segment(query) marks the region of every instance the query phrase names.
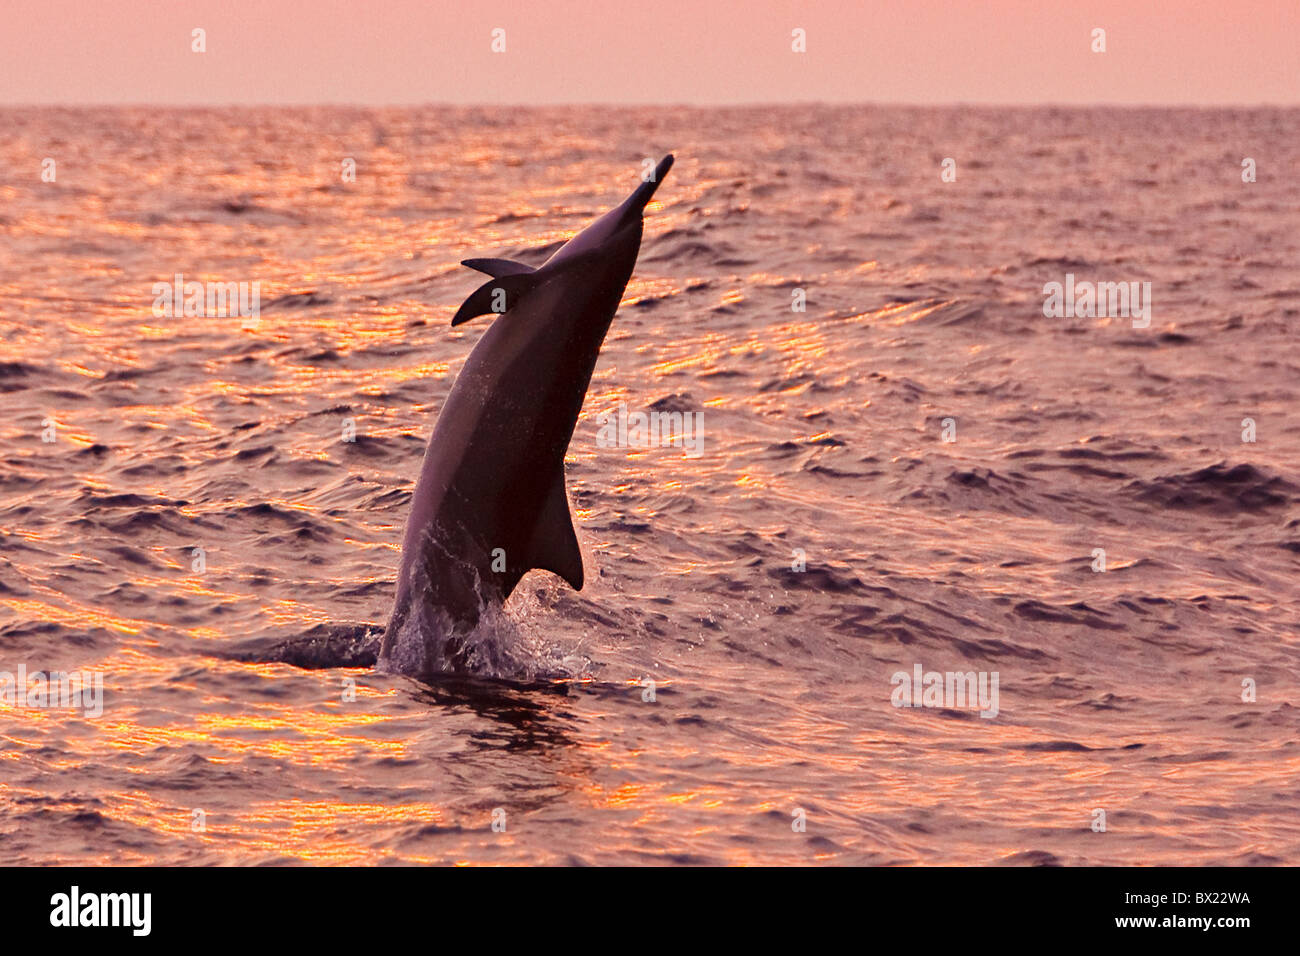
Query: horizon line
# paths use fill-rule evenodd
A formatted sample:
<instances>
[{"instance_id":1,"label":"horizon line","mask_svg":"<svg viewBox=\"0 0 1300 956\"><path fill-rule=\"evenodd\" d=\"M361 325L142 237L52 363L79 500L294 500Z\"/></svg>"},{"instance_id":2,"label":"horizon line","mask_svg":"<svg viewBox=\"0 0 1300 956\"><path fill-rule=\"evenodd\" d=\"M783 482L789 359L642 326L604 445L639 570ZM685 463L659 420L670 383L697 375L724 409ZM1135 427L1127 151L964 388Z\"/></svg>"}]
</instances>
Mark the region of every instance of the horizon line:
<instances>
[{"instance_id":1,"label":"horizon line","mask_svg":"<svg viewBox=\"0 0 1300 956\"><path fill-rule=\"evenodd\" d=\"M636 101L478 102L433 101L395 101L387 102L334 100L318 101L72 101L0 102L0 109L74 108L78 109L101 108L221 109L244 108L420 108L424 107L494 109L584 108L598 107L628 109L752 109L830 107L865 107L994 108L1030 109L1037 108L1075 109L1102 108L1137 109L1300 109L1299 99L1293 102L1277 101L1234 102L1062 101L1025 102L984 100L919 101L897 100L809 100L713 102Z\"/></svg>"}]
</instances>

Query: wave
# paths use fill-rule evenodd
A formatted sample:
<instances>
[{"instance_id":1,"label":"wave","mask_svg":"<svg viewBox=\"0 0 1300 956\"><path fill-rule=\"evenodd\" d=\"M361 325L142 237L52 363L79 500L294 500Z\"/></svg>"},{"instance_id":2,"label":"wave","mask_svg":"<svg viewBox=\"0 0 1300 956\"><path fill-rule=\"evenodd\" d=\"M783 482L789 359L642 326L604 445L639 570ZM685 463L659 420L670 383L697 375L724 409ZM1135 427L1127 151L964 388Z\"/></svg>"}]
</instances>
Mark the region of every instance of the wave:
<instances>
[{"instance_id":1,"label":"wave","mask_svg":"<svg viewBox=\"0 0 1300 956\"><path fill-rule=\"evenodd\" d=\"M1135 481L1124 487L1125 493L1136 500L1165 508L1196 511L1227 518L1246 512L1250 513L1284 508L1296 503L1300 488L1291 482L1248 463L1231 466L1222 462L1191 472L1161 476L1153 479Z\"/></svg>"}]
</instances>

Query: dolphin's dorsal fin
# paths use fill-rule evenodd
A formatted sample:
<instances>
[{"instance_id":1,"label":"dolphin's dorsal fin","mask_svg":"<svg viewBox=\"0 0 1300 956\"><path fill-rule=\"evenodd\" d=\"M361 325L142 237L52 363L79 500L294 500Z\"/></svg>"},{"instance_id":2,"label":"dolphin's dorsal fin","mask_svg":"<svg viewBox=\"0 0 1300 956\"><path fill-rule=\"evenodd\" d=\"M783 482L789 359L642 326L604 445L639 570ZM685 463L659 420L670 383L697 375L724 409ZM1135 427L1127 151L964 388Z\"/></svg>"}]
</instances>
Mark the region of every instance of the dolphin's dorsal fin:
<instances>
[{"instance_id":1,"label":"dolphin's dorsal fin","mask_svg":"<svg viewBox=\"0 0 1300 956\"><path fill-rule=\"evenodd\" d=\"M502 258L475 258L464 260L460 264L497 278L513 275L530 273L536 271L533 267L515 261Z\"/></svg>"},{"instance_id":2,"label":"dolphin's dorsal fin","mask_svg":"<svg viewBox=\"0 0 1300 956\"><path fill-rule=\"evenodd\" d=\"M452 319L451 325L456 326L479 315L508 312L530 291L544 280L536 270L492 279L474 291L465 301Z\"/></svg>"},{"instance_id":3,"label":"dolphin's dorsal fin","mask_svg":"<svg viewBox=\"0 0 1300 956\"><path fill-rule=\"evenodd\" d=\"M582 272L602 257L599 249L577 254L558 263L549 261L537 270L509 260L467 260L461 264L480 263L494 263L525 270L494 278L477 289L466 299L453 318L451 325L456 326L479 315L502 313L514 308L528 293L549 279L562 275Z\"/></svg>"},{"instance_id":4,"label":"dolphin's dorsal fin","mask_svg":"<svg viewBox=\"0 0 1300 956\"><path fill-rule=\"evenodd\" d=\"M550 571L558 575L576 590L581 590L584 583L584 572L581 551L573 525L564 480L563 465L553 482L542 506L528 546L528 554L524 556L524 570L535 568Z\"/></svg>"}]
</instances>

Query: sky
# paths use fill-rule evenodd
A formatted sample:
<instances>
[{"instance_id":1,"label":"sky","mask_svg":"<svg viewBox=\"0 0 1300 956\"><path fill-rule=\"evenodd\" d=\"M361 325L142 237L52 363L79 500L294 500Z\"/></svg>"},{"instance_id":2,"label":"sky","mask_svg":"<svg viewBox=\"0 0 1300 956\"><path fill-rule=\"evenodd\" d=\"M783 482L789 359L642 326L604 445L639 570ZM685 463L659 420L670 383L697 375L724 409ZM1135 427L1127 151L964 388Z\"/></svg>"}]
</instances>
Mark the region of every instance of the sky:
<instances>
[{"instance_id":1,"label":"sky","mask_svg":"<svg viewBox=\"0 0 1300 956\"><path fill-rule=\"evenodd\" d=\"M0 0L0 104L522 104L585 103L723 104L804 102L1243 105L1300 103L1300 0L947 0L513 0L34 0ZM192 30L205 30L206 53L192 51ZM806 31L806 53L792 50L795 29ZM1105 29L1105 52L1093 52L1093 30ZM504 53L492 50L495 29L504 30Z\"/></svg>"}]
</instances>

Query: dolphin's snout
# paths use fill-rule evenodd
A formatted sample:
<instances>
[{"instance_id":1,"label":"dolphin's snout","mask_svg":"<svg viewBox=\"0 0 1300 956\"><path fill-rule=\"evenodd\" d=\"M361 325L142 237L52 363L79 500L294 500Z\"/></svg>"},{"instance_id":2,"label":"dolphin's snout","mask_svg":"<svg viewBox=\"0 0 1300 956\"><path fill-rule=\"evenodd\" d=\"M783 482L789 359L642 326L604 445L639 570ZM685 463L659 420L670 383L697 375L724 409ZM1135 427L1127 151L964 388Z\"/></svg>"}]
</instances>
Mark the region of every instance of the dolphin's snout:
<instances>
[{"instance_id":1,"label":"dolphin's snout","mask_svg":"<svg viewBox=\"0 0 1300 956\"><path fill-rule=\"evenodd\" d=\"M674 160L673 154L668 154L657 164L652 177L643 182L636 190L631 198L631 205L639 211L649 202L666 174L672 167Z\"/></svg>"},{"instance_id":2,"label":"dolphin's snout","mask_svg":"<svg viewBox=\"0 0 1300 956\"><path fill-rule=\"evenodd\" d=\"M658 164L655 171L655 182L661 181L671 168L674 162L674 156L668 153Z\"/></svg>"}]
</instances>

